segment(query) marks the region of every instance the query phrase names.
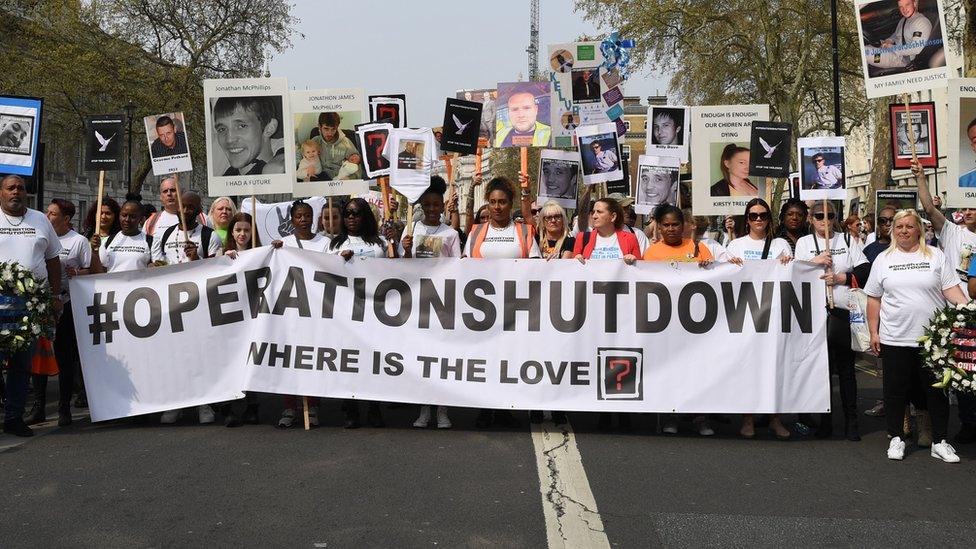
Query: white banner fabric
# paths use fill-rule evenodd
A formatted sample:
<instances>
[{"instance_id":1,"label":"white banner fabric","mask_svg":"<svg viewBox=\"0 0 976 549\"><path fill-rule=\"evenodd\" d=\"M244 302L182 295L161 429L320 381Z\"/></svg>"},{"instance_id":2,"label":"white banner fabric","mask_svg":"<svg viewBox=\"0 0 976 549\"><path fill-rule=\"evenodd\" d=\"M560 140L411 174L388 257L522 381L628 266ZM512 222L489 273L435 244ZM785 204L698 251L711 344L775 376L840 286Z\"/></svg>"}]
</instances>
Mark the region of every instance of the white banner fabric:
<instances>
[{"instance_id":1,"label":"white banner fabric","mask_svg":"<svg viewBox=\"0 0 976 549\"><path fill-rule=\"evenodd\" d=\"M741 266L721 263L702 270L696 264L638 262L634 267L615 261L429 259L343 261L340 257L304 250L261 248L241 253L237 260L223 257L145 271L72 278L72 304L92 418L98 421L238 398L245 391L468 407L586 411L709 413L777 413L829 411L829 392L822 269L802 262L753 261Z\"/></svg>"}]
</instances>

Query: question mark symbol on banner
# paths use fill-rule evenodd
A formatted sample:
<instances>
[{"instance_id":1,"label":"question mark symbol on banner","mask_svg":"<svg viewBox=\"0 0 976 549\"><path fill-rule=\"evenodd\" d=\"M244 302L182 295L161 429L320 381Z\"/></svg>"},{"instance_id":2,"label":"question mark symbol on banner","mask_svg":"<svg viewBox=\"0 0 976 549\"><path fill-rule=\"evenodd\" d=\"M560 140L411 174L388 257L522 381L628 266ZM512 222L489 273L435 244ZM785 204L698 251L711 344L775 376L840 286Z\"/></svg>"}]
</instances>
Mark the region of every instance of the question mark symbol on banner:
<instances>
[{"instance_id":1,"label":"question mark symbol on banner","mask_svg":"<svg viewBox=\"0 0 976 549\"><path fill-rule=\"evenodd\" d=\"M608 369L612 372L620 367L620 371L616 375L616 391L622 391L622 379L628 375L631 371L631 367L630 360L624 359L610 359L608 362Z\"/></svg>"}]
</instances>

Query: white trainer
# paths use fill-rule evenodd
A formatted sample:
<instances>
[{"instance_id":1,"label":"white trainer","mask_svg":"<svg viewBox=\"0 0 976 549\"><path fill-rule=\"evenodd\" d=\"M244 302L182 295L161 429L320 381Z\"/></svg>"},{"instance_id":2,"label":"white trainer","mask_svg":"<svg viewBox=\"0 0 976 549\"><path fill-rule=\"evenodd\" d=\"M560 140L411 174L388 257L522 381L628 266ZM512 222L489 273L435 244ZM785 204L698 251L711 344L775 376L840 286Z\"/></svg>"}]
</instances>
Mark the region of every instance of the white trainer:
<instances>
[{"instance_id":1,"label":"white trainer","mask_svg":"<svg viewBox=\"0 0 976 549\"><path fill-rule=\"evenodd\" d=\"M160 424L173 424L178 421L182 414L182 410L179 409L175 410L171 410L163 412L160 418Z\"/></svg>"},{"instance_id":2,"label":"white trainer","mask_svg":"<svg viewBox=\"0 0 976 549\"><path fill-rule=\"evenodd\" d=\"M905 442L899 437L893 437L890 442L887 454L888 459L895 460L903 460L906 446ZM934 454L934 445L933 447L933 456Z\"/></svg>"},{"instance_id":3,"label":"white trainer","mask_svg":"<svg viewBox=\"0 0 976 549\"><path fill-rule=\"evenodd\" d=\"M940 443L932 444L931 449L931 456L942 460L947 463L958 463L960 459L955 450L944 438Z\"/></svg>"},{"instance_id":4,"label":"white trainer","mask_svg":"<svg viewBox=\"0 0 976 549\"><path fill-rule=\"evenodd\" d=\"M705 417L699 417L701 418L696 418L693 422L696 427L698 432L700 436L707 437L714 436L715 432L714 431Z\"/></svg>"},{"instance_id":5,"label":"white trainer","mask_svg":"<svg viewBox=\"0 0 976 549\"><path fill-rule=\"evenodd\" d=\"M447 414L447 407L443 406L438 406L436 415L437 417L437 429L449 429L453 426Z\"/></svg>"},{"instance_id":6,"label":"white trainer","mask_svg":"<svg viewBox=\"0 0 976 549\"><path fill-rule=\"evenodd\" d=\"M416 421L413 423L413 427L418 428L427 428L430 422L431 416L431 406L427 405L423 405L421 408L420 414Z\"/></svg>"},{"instance_id":7,"label":"white trainer","mask_svg":"<svg viewBox=\"0 0 976 549\"><path fill-rule=\"evenodd\" d=\"M215 419L215 415L212 408L208 405L202 405L198 407L198 418L200 424L207 424L214 423Z\"/></svg>"},{"instance_id":8,"label":"white trainer","mask_svg":"<svg viewBox=\"0 0 976 549\"><path fill-rule=\"evenodd\" d=\"M678 433L678 426L677 421L672 417L665 420L662 430L663 434L674 435Z\"/></svg>"}]
</instances>

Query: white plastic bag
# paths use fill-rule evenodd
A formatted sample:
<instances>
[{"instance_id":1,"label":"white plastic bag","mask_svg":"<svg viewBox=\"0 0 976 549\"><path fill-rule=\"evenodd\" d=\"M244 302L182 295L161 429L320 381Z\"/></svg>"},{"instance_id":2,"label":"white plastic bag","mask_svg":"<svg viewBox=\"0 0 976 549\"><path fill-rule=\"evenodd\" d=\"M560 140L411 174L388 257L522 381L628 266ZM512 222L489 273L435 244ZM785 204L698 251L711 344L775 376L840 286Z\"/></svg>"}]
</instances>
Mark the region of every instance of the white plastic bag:
<instances>
[{"instance_id":1,"label":"white plastic bag","mask_svg":"<svg viewBox=\"0 0 976 549\"><path fill-rule=\"evenodd\" d=\"M851 336L851 347L856 352L870 352L870 334L866 319L867 301L867 296L861 289L854 287L849 290L848 308L850 314Z\"/></svg>"}]
</instances>

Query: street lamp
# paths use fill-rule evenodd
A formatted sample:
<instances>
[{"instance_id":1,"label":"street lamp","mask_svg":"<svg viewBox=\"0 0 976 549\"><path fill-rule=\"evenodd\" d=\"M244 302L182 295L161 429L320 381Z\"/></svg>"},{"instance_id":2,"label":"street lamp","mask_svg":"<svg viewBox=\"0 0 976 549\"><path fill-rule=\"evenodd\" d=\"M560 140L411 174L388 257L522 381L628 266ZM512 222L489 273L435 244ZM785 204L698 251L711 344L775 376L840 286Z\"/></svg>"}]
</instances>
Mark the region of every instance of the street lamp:
<instances>
[{"instance_id":1,"label":"street lamp","mask_svg":"<svg viewBox=\"0 0 976 549\"><path fill-rule=\"evenodd\" d=\"M127 121L128 130L127 163L126 161L127 171L127 188L128 190L126 198L134 200L141 201L141 194L133 191L132 182L132 121L136 106L130 99L124 107Z\"/></svg>"}]
</instances>

